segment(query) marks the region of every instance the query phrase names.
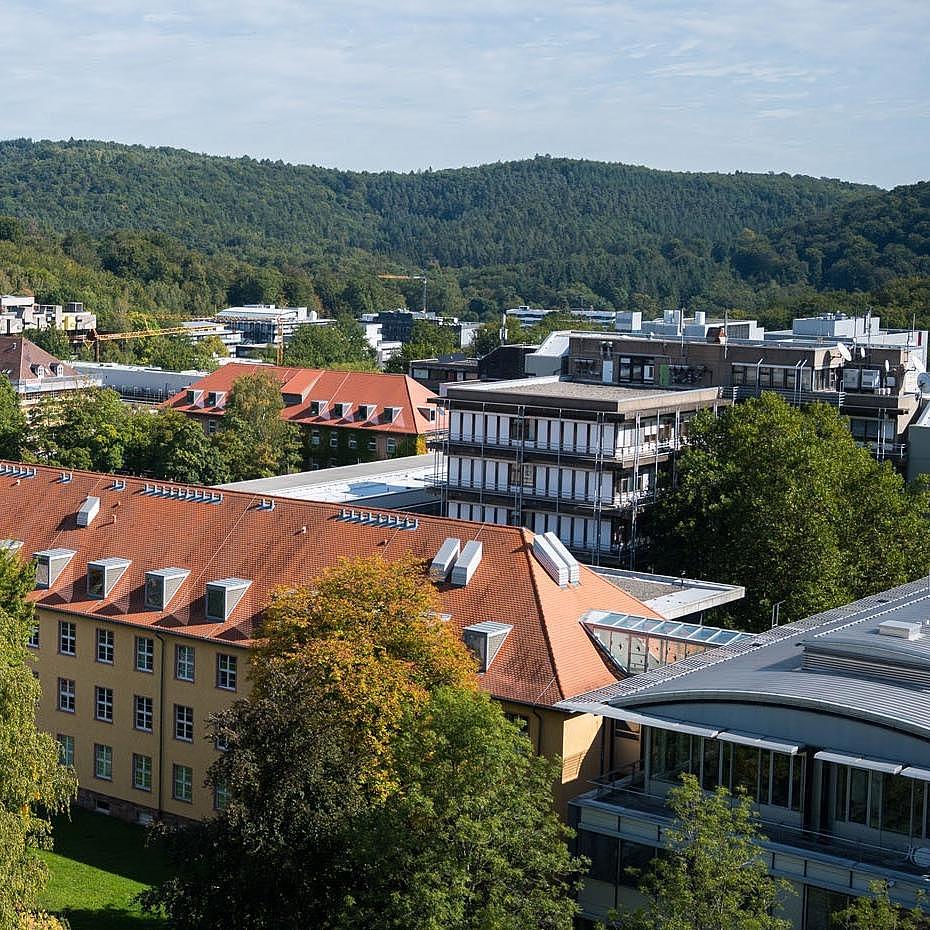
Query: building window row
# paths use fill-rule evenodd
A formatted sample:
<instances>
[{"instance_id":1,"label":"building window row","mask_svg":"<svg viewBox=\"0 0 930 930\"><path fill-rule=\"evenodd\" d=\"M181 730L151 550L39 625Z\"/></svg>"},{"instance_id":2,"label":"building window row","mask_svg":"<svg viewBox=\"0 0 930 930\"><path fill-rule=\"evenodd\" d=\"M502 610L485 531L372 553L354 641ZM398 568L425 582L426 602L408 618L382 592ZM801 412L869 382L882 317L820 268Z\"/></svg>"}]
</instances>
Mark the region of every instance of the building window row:
<instances>
[{"instance_id":1,"label":"building window row","mask_svg":"<svg viewBox=\"0 0 930 930\"><path fill-rule=\"evenodd\" d=\"M225 690L237 691L237 656L218 653L216 659L216 687ZM195 681L195 646L176 645L174 675L178 681L191 682ZM153 673L155 666L155 642L151 637L136 636L134 643L135 670L146 673ZM96 631L96 662L113 666L115 660L115 632L99 627ZM77 639L76 624L72 621L58 621L58 650L61 655L77 656ZM39 624L34 624L27 644L32 648L39 648L40 638Z\"/></svg>"}]
</instances>

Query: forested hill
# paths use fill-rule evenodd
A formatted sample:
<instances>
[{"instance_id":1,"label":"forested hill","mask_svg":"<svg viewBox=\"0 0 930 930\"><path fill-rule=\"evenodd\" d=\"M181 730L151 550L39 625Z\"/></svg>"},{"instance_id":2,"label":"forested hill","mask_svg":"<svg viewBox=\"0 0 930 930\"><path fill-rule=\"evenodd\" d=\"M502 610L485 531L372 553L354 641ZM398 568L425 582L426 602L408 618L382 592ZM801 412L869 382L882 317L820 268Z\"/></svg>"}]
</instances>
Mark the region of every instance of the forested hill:
<instances>
[{"instance_id":1,"label":"forested hill","mask_svg":"<svg viewBox=\"0 0 930 930\"><path fill-rule=\"evenodd\" d=\"M162 231L198 249L233 251L245 257L273 253L305 256L338 255L353 248L393 257L420 267L434 261L446 267L476 267L556 260L572 255L617 254L649 243L698 239L711 244L731 242L745 227L764 232L817 211L848 203L872 189L842 182L784 175L674 173L623 165L545 157L478 167L418 173L358 173L275 162L205 156L179 150L87 141L43 142L16 140L0 143L0 214L16 215L60 232L79 229L95 235L119 229Z\"/></svg>"}]
</instances>

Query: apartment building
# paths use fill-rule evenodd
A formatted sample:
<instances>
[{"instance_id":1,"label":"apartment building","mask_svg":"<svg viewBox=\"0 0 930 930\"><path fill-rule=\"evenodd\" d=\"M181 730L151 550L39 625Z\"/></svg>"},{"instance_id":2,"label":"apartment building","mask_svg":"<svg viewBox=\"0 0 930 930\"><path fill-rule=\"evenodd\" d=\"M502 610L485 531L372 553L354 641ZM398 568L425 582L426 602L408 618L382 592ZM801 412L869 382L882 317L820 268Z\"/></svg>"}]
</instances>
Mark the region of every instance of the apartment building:
<instances>
[{"instance_id":1,"label":"apartment building","mask_svg":"<svg viewBox=\"0 0 930 930\"><path fill-rule=\"evenodd\" d=\"M10 381L19 398L21 407L28 410L45 398L100 386L102 380L92 374L77 371L74 367L61 361L22 336L0 336L0 373Z\"/></svg>"},{"instance_id":2,"label":"apartment building","mask_svg":"<svg viewBox=\"0 0 930 930\"><path fill-rule=\"evenodd\" d=\"M922 406L917 380L926 369L927 331L881 330L879 317L855 318L833 315L795 320L791 331L767 333L752 321L732 321L718 324L674 318L647 332L648 323L624 333L571 333L562 359L563 373L573 381L621 386L720 387L736 402L765 391L775 391L791 404L828 403L850 418L852 436L881 460L890 460L903 469L907 462L907 429ZM747 326L750 338L735 336L737 326Z\"/></svg>"},{"instance_id":3,"label":"apartment building","mask_svg":"<svg viewBox=\"0 0 930 930\"><path fill-rule=\"evenodd\" d=\"M208 738L207 718L248 693L249 652L265 605L276 586L308 583L342 558L378 555L391 562L413 554L438 592L442 622L449 623L476 654L480 685L523 723L537 751L562 760L559 808L602 770L606 750L600 716L558 709L559 703L611 684L628 673L595 633L600 618L623 615L652 625L662 622L658 611L623 589L643 579L602 576L576 563L553 537L535 536L525 529L195 487L0 462L0 548L36 563L37 625L30 643L42 689L38 723L61 741L63 757L78 771L82 803L128 817L205 817L225 800L204 788L205 773L219 750ZM673 609L688 589L643 588L643 597ZM712 590L690 603L692 613L698 610L722 595ZM694 649L708 648L692 636Z\"/></svg>"},{"instance_id":4,"label":"apartment building","mask_svg":"<svg viewBox=\"0 0 930 930\"><path fill-rule=\"evenodd\" d=\"M64 305L37 304L32 296L2 295L0 299L0 335L16 335L33 330L56 329L66 331L72 339L80 339L94 331L97 324L96 314L86 311L82 302L70 302Z\"/></svg>"},{"instance_id":5,"label":"apartment building","mask_svg":"<svg viewBox=\"0 0 930 930\"><path fill-rule=\"evenodd\" d=\"M715 387L670 390L653 387L579 383L552 376L504 382L445 384L439 405L445 412L446 428L432 442L444 455L446 470L440 481L444 512L450 517L526 527L537 533L552 531L578 557L596 564L615 564L629 560L637 545L637 514L654 497L661 482L672 476L676 455L687 436L688 422L702 409L715 410L727 403ZM645 373L655 382L655 370Z\"/></svg>"},{"instance_id":6,"label":"apartment building","mask_svg":"<svg viewBox=\"0 0 930 930\"><path fill-rule=\"evenodd\" d=\"M561 702L562 709L602 715L614 732L607 740L610 774L595 780L595 788L571 801L572 821L578 829L578 848L594 862L580 899L586 917L594 921L621 905L638 901L629 867L644 868L661 849L672 818L665 797L684 772L694 774L706 790L745 788L756 804L765 838L759 843L770 873L788 881L796 893L785 900L785 915L797 930L831 930L831 915L877 880L887 881L892 899L903 906L927 905L924 897L930 877L930 720L926 698L930 658L930 624L927 619L928 587L925 579L756 636L745 635L692 657L673 647L661 628L630 634L648 656L664 651L675 664L642 666L643 672L581 698Z\"/></svg>"},{"instance_id":7,"label":"apartment building","mask_svg":"<svg viewBox=\"0 0 930 930\"><path fill-rule=\"evenodd\" d=\"M282 418L300 427L305 468L323 468L422 453L426 451L426 435L441 425L442 413L430 402L436 397L432 392L405 375L364 372L349 372L238 363L223 366L192 383L167 401L166 406L180 411L201 423L206 433L211 434L218 429L235 382L243 376L261 373L279 383L283 403Z\"/></svg>"}]
</instances>

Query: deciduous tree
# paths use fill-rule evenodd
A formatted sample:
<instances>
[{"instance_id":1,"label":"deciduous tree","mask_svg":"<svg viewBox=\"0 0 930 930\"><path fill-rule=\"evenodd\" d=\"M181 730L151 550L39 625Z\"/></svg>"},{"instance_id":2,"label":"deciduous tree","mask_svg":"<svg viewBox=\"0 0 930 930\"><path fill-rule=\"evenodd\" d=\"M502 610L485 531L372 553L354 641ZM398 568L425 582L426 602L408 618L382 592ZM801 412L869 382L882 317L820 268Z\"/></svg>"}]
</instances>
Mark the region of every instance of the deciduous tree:
<instances>
[{"instance_id":1,"label":"deciduous tree","mask_svg":"<svg viewBox=\"0 0 930 930\"><path fill-rule=\"evenodd\" d=\"M20 460L22 456L27 424L26 418L20 406L19 398L9 379L0 373L0 458L15 460Z\"/></svg>"},{"instance_id":2,"label":"deciduous tree","mask_svg":"<svg viewBox=\"0 0 930 930\"><path fill-rule=\"evenodd\" d=\"M918 906L910 909L903 908L892 903L889 896L888 882L877 881L870 884L870 894L855 897L846 908L833 915L834 925L842 930L924 930L928 925L928 914Z\"/></svg>"},{"instance_id":3,"label":"deciduous tree","mask_svg":"<svg viewBox=\"0 0 930 930\"><path fill-rule=\"evenodd\" d=\"M39 681L33 674L26 644L34 619L34 609L25 597L34 584L33 571L14 554L0 552L0 930L19 930L26 914L35 909L37 897L45 882L47 870L35 851L48 843L51 833L50 814L63 810L76 793L76 782L72 772L60 764L58 746L51 736L36 729L35 715L41 691Z\"/></svg>"}]
</instances>

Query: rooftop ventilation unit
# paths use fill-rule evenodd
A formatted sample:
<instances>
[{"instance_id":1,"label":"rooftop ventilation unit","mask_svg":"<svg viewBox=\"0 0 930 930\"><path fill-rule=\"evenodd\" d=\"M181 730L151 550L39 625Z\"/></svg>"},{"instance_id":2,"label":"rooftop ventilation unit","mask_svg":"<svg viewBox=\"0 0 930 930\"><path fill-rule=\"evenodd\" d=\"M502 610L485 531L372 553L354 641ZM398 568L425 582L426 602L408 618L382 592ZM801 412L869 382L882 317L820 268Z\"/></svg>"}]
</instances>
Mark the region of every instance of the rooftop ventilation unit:
<instances>
[{"instance_id":1,"label":"rooftop ventilation unit","mask_svg":"<svg viewBox=\"0 0 930 930\"><path fill-rule=\"evenodd\" d=\"M73 472L62 472L59 479L59 483L70 483L73 479Z\"/></svg>"},{"instance_id":2,"label":"rooftop ventilation unit","mask_svg":"<svg viewBox=\"0 0 930 930\"><path fill-rule=\"evenodd\" d=\"M190 573L187 569L173 567L145 572L144 602L146 609L164 611Z\"/></svg>"},{"instance_id":3,"label":"rooftop ventilation unit","mask_svg":"<svg viewBox=\"0 0 930 930\"><path fill-rule=\"evenodd\" d=\"M429 570L429 576L432 581L439 583L447 580L454 564L460 553L461 544L458 538L448 537L443 543L431 563Z\"/></svg>"},{"instance_id":4,"label":"rooftop ventilation unit","mask_svg":"<svg viewBox=\"0 0 930 930\"><path fill-rule=\"evenodd\" d=\"M891 620L886 620L879 624L878 631L880 635L888 636L913 641L921 638L922 632L922 623L918 622Z\"/></svg>"},{"instance_id":5,"label":"rooftop ventilation unit","mask_svg":"<svg viewBox=\"0 0 930 930\"><path fill-rule=\"evenodd\" d=\"M121 479L114 479L110 487L110 490L117 491L122 491L126 489L126 481Z\"/></svg>"},{"instance_id":6,"label":"rooftop ventilation unit","mask_svg":"<svg viewBox=\"0 0 930 930\"><path fill-rule=\"evenodd\" d=\"M534 556L553 580L562 588L569 586L572 572L570 567L553 545L547 534L535 536L532 544Z\"/></svg>"},{"instance_id":7,"label":"rooftop ventilation unit","mask_svg":"<svg viewBox=\"0 0 930 930\"><path fill-rule=\"evenodd\" d=\"M132 562L124 558L112 557L89 562L87 568L87 593L90 598L101 599L107 598Z\"/></svg>"},{"instance_id":8,"label":"rooftop ventilation unit","mask_svg":"<svg viewBox=\"0 0 930 930\"><path fill-rule=\"evenodd\" d=\"M258 509L264 511L273 511L275 508L275 501L272 499L262 498L258 506Z\"/></svg>"},{"instance_id":9,"label":"rooftop ventilation unit","mask_svg":"<svg viewBox=\"0 0 930 930\"><path fill-rule=\"evenodd\" d=\"M568 567L569 579L569 584L575 585L580 584L580 567L578 562L565 546L557 535L553 531L549 531L543 534L545 539L549 542L555 552Z\"/></svg>"},{"instance_id":10,"label":"rooftop ventilation unit","mask_svg":"<svg viewBox=\"0 0 930 930\"><path fill-rule=\"evenodd\" d=\"M80 507L76 515L76 522L79 527L88 527L98 515L100 507L100 500L98 497L88 496Z\"/></svg>"},{"instance_id":11,"label":"rooftop ventilation unit","mask_svg":"<svg viewBox=\"0 0 930 930\"><path fill-rule=\"evenodd\" d=\"M14 465L0 464L0 475L21 478L28 478L35 477L37 473L34 467Z\"/></svg>"},{"instance_id":12,"label":"rooftop ventilation unit","mask_svg":"<svg viewBox=\"0 0 930 930\"><path fill-rule=\"evenodd\" d=\"M76 554L74 550L59 548L34 552L33 557L36 561L36 570L35 575L37 589L48 589L52 587L64 569Z\"/></svg>"},{"instance_id":13,"label":"rooftop ventilation unit","mask_svg":"<svg viewBox=\"0 0 930 930\"><path fill-rule=\"evenodd\" d=\"M10 553L18 552L23 546L23 541L14 539L2 539L0 542L0 551Z\"/></svg>"},{"instance_id":14,"label":"rooftop ventilation unit","mask_svg":"<svg viewBox=\"0 0 930 930\"><path fill-rule=\"evenodd\" d=\"M419 529L419 518L406 517L395 514L388 514L369 511L359 511L347 508L341 508L340 512L336 518L343 521L356 523L364 525L379 526L397 529L413 531Z\"/></svg>"},{"instance_id":15,"label":"rooftop ventilation unit","mask_svg":"<svg viewBox=\"0 0 930 930\"><path fill-rule=\"evenodd\" d=\"M478 672L483 673L487 671L513 627L511 625L490 621L486 621L465 628L462 634L465 645L474 654L478 661Z\"/></svg>"},{"instance_id":16,"label":"rooftop ventilation unit","mask_svg":"<svg viewBox=\"0 0 930 930\"><path fill-rule=\"evenodd\" d=\"M482 560L483 552L483 547L481 542L477 540L471 540L465 544L454 564L451 575L451 583L456 586L463 587L469 583Z\"/></svg>"},{"instance_id":17,"label":"rooftop ventilation unit","mask_svg":"<svg viewBox=\"0 0 930 930\"><path fill-rule=\"evenodd\" d=\"M206 583L205 597L206 601L205 612L208 619L221 622L228 620L250 586L252 581L233 577Z\"/></svg>"}]
</instances>

